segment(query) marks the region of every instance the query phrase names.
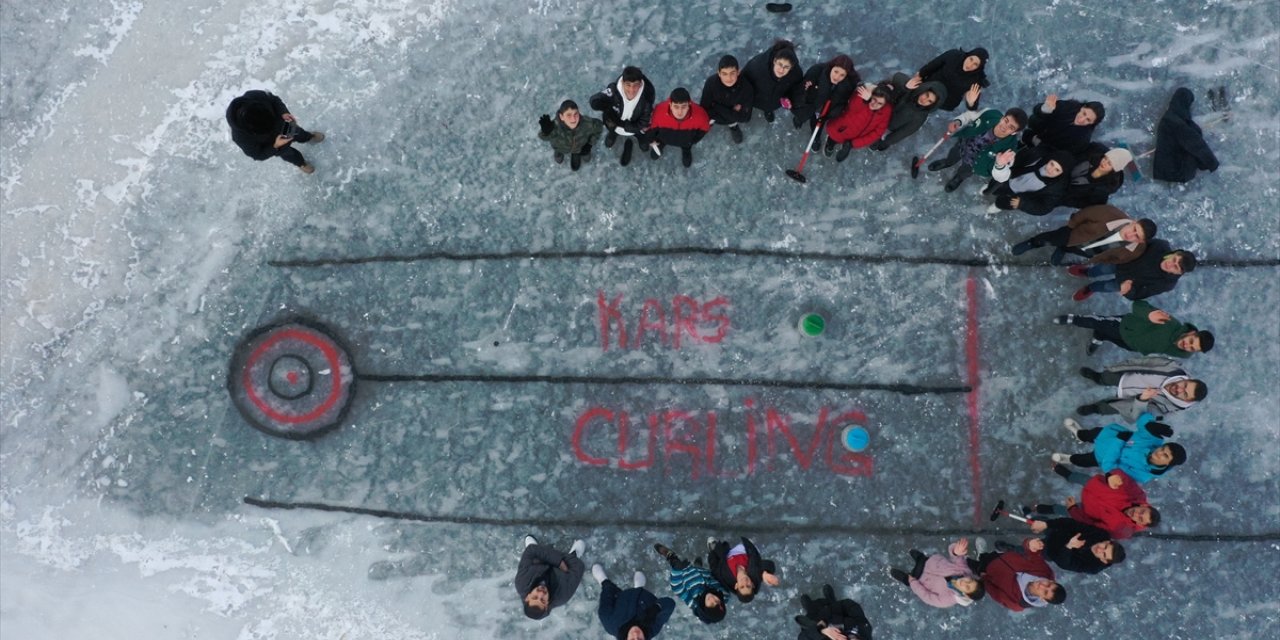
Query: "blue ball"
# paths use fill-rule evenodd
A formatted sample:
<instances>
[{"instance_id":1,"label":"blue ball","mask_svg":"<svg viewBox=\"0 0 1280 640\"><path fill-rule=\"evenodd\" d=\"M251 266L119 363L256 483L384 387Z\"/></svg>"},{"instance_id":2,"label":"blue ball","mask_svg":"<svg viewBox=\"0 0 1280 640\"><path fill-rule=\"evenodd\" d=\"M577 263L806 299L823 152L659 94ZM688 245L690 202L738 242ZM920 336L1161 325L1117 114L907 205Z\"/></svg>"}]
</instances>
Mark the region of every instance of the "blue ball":
<instances>
[{"instance_id":1,"label":"blue ball","mask_svg":"<svg viewBox=\"0 0 1280 640\"><path fill-rule=\"evenodd\" d=\"M842 442L846 449L852 452L857 453L864 451L869 445L870 436L868 432L863 426L852 425L845 428L842 434Z\"/></svg>"}]
</instances>

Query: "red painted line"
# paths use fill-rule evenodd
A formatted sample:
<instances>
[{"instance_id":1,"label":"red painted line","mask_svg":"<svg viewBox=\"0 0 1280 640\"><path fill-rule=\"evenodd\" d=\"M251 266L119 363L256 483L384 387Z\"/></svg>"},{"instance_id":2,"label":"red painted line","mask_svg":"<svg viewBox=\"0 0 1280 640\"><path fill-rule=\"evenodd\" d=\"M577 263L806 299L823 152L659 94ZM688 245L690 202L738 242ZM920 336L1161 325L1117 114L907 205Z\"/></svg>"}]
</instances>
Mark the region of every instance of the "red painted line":
<instances>
[{"instance_id":1,"label":"red painted line","mask_svg":"<svg viewBox=\"0 0 1280 640\"><path fill-rule=\"evenodd\" d=\"M980 384L979 361L978 296L977 279L972 268L967 276L966 285L967 309L965 351L967 384L971 389L966 396L966 401L969 420L969 463L971 470L971 488L973 496L973 515L975 527L981 527L983 523L981 466L980 453L980 429L979 400Z\"/></svg>"}]
</instances>

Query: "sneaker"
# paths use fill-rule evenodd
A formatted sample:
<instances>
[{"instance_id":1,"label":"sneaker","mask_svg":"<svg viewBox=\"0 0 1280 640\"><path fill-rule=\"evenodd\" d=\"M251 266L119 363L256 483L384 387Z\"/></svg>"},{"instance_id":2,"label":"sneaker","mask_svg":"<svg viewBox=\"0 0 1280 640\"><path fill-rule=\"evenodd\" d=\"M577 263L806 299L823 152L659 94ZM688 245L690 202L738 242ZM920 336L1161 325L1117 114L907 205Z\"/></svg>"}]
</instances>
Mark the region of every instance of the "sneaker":
<instances>
[{"instance_id":1,"label":"sneaker","mask_svg":"<svg viewBox=\"0 0 1280 640\"><path fill-rule=\"evenodd\" d=\"M999 206L995 204L992 204L987 207L985 211L986 214L991 215L998 214L1001 210Z\"/></svg>"},{"instance_id":2,"label":"sneaker","mask_svg":"<svg viewBox=\"0 0 1280 640\"><path fill-rule=\"evenodd\" d=\"M1097 350L1101 347L1103 343L1101 341L1091 338L1090 342L1086 346L1086 355L1090 356L1097 352Z\"/></svg>"},{"instance_id":3,"label":"sneaker","mask_svg":"<svg viewBox=\"0 0 1280 640\"><path fill-rule=\"evenodd\" d=\"M1053 323L1057 325L1073 325L1075 317L1074 314L1067 314L1065 315L1057 316L1053 319Z\"/></svg>"},{"instance_id":4,"label":"sneaker","mask_svg":"<svg viewBox=\"0 0 1280 640\"><path fill-rule=\"evenodd\" d=\"M308 140L307 144L319 143L325 141L325 134L321 132L312 132L312 138Z\"/></svg>"},{"instance_id":5,"label":"sneaker","mask_svg":"<svg viewBox=\"0 0 1280 640\"><path fill-rule=\"evenodd\" d=\"M770 111L765 111L764 116L766 122L773 123L775 120L775 114Z\"/></svg>"},{"instance_id":6,"label":"sneaker","mask_svg":"<svg viewBox=\"0 0 1280 640\"><path fill-rule=\"evenodd\" d=\"M836 142L829 137L828 137L823 147L823 152L825 156L830 157L835 153Z\"/></svg>"},{"instance_id":7,"label":"sneaker","mask_svg":"<svg viewBox=\"0 0 1280 640\"><path fill-rule=\"evenodd\" d=\"M616 142L618 137L617 133L612 130L607 132L605 139L605 148L612 148Z\"/></svg>"},{"instance_id":8,"label":"sneaker","mask_svg":"<svg viewBox=\"0 0 1280 640\"><path fill-rule=\"evenodd\" d=\"M743 134L738 125L735 124L729 127L730 134L732 139L735 144L741 144L743 141Z\"/></svg>"},{"instance_id":9,"label":"sneaker","mask_svg":"<svg viewBox=\"0 0 1280 640\"><path fill-rule=\"evenodd\" d=\"M596 581L601 584L608 579L607 575L601 564L594 564L591 569L592 574Z\"/></svg>"},{"instance_id":10,"label":"sneaker","mask_svg":"<svg viewBox=\"0 0 1280 640\"><path fill-rule=\"evenodd\" d=\"M693 161L693 157L692 153L691 148L685 146L682 150L682 162L683 166L687 168L691 166Z\"/></svg>"},{"instance_id":11,"label":"sneaker","mask_svg":"<svg viewBox=\"0 0 1280 640\"><path fill-rule=\"evenodd\" d=\"M1034 512L1030 508L1025 505L1019 504L1018 509L1023 518L1030 518Z\"/></svg>"},{"instance_id":12,"label":"sneaker","mask_svg":"<svg viewBox=\"0 0 1280 640\"><path fill-rule=\"evenodd\" d=\"M852 148L851 143L847 142L842 144L840 149L836 156L837 162L842 162L847 159L851 152Z\"/></svg>"},{"instance_id":13,"label":"sneaker","mask_svg":"<svg viewBox=\"0 0 1280 640\"><path fill-rule=\"evenodd\" d=\"M571 170L577 171L581 168L582 157L576 154L571 154L570 158L570 162Z\"/></svg>"},{"instance_id":14,"label":"sneaker","mask_svg":"<svg viewBox=\"0 0 1280 640\"><path fill-rule=\"evenodd\" d=\"M1095 404L1087 404L1077 407L1076 412L1078 415L1085 416L1099 414L1100 412Z\"/></svg>"},{"instance_id":15,"label":"sneaker","mask_svg":"<svg viewBox=\"0 0 1280 640\"><path fill-rule=\"evenodd\" d=\"M537 540L534 536L530 535L525 535L523 542L524 547L529 547L529 546L537 544Z\"/></svg>"},{"instance_id":16,"label":"sneaker","mask_svg":"<svg viewBox=\"0 0 1280 640\"><path fill-rule=\"evenodd\" d=\"M927 558L923 553L916 549L910 549L909 554L915 562L919 562Z\"/></svg>"},{"instance_id":17,"label":"sneaker","mask_svg":"<svg viewBox=\"0 0 1280 640\"><path fill-rule=\"evenodd\" d=\"M897 568L890 567L888 570L890 577L896 581L909 586L909 577L907 573Z\"/></svg>"},{"instance_id":18,"label":"sneaker","mask_svg":"<svg viewBox=\"0 0 1280 640\"><path fill-rule=\"evenodd\" d=\"M1002 540L1000 540L995 542L995 551L1003 553L1016 550L1018 547L1012 544Z\"/></svg>"},{"instance_id":19,"label":"sneaker","mask_svg":"<svg viewBox=\"0 0 1280 640\"><path fill-rule=\"evenodd\" d=\"M580 558L583 554L585 550L585 542L580 539L576 539L573 543L570 549L570 554Z\"/></svg>"},{"instance_id":20,"label":"sneaker","mask_svg":"<svg viewBox=\"0 0 1280 640\"><path fill-rule=\"evenodd\" d=\"M1016 244L1011 247L1011 253L1015 256L1023 254L1035 248L1035 246L1028 239L1027 241L1023 241Z\"/></svg>"},{"instance_id":21,"label":"sneaker","mask_svg":"<svg viewBox=\"0 0 1280 640\"><path fill-rule=\"evenodd\" d=\"M1072 299L1077 302L1081 302L1090 298L1094 293L1088 285L1079 289L1073 294Z\"/></svg>"},{"instance_id":22,"label":"sneaker","mask_svg":"<svg viewBox=\"0 0 1280 640\"><path fill-rule=\"evenodd\" d=\"M987 539L981 536L976 536L974 539L974 550L976 554L980 556L988 551L990 547Z\"/></svg>"},{"instance_id":23,"label":"sneaker","mask_svg":"<svg viewBox=\"0 0 1280 640\"><path fill-rule=\"evenodd\" d=\"M1051 459L1055 464L1063 465L1070 464L1070 454L1056 452L1051 455Z\"/></svg>"},{"instance_id":24,"label":"sneaker","mask_svg":"<svg viewBox=\"0 0 1280 640\"><path fill-rule=\"evenodd\" d=\"M626 166L630 164L632 157L634 146L633 142L630 138L625 141L620 161L621 166Z\"/></svg>"},{"instance_id":25,"label":"sneaker","mask_svg":"<svg viewBox=\"0 0 1280 640\"><path fill-rule=\"evenodd\" d=\"M945 192L952 192L959 188L963 182L965 178L957 176L951 178L946 184L944 188Z\"/></svg>"},{"instance_id":26,"label":"sneaker","mask_svg":"<svg viewBox=\"0 0 1280 640\"><path fill-rule=\"evenodd\" d=\"M718 541L715 537L709 537L706 539L708 551L714 550Z\"/></svg>"},{"instance_id":27,"label":"sneaker","mask_svg":"<svg viewBox=\"0 0 1280 640\"><path fill-rule=\"evenodd\" d=\"M1068 467L1062 465L1055 462L1052 466L1052 471L1065 479L1070 479L1072 472Z\"/></svg>"},{"instance_id":28,"label":"sneaker","mask_svg":"<svg viewBox=\"0 0 1280 640\"><path fill-rule=\"evenodd\" d=\"M304 173L309 175L315 172L314 166L309 163L305 163L298 168Z\"/></svg>"},{"instance_id":29,"label":"sneaker","mask_svg":"<svg viewBox=\"0 0 1280 640\"><path fill-rule=\"evenodd\" d=\"M1073 436L1078 436L1078 432L1082 427L1075 419L1068 417L1063 419L1063 427L1072 433Z\"/></svg>"},{"instance_id":30,"label":"sneaker","mask_svg":"<svg viewBox=\"0 0 1280 640\"><path fill-rule=\"evenodd\" d=\"M1067 272L1071 276L1079 278L1088 278L1087 272L1089 267L1084 264L1076 264L1068 267Z\"/></svg>"},{"instance_id":31,"label":"sneaker","mask_svg":"<svg viewBox=\"0 0 1280 640\"><path fill-rule=\"evenodd\" d=\"M927 167L929 171L937 171L947 167L948 166L943 160L939 160L930 163Z\"/></svg>"},{"instance_id":32,"label":"sneaker","mask_svg":"<svg viewBox=\"0 0 1280 640\"><path fill-rule=\"evenodd\" d=\"M670 549L663 545L659 543L653 545L655 550L664 558L669 558L673 553Z\"/></svg>"},{"instance_id":33,"label":"sneaker","mask_svg":"<svg viewBox=\"0 0 1280 640\"><path fill-rule=\"evenodd\" d=\"M564 154L560 152L554 152L553 157L554 162L558 164L562 164L564 160Z\"/></svg>"},{"instance_id":34,"label":"sneaker","mask_svg":"<svg viewBox=\"0 0 1280 640\"><path fill-rule=\"evenodd\" d=\"M1087 379L1096 383L1100 383L1100 372L1087 367L1081 367L1078 371L1079 375Z\"/></svg>"},{"instance_id":35,"label":"sneaker","mask_svg":"<svg viewBox=\"0 0 1280 640\"><path fill-rule=\"evenodd\" d=\"M649 154L652 160L659 160L662 154L659 146L651 145L649 148Z\"/></svg>"},{"instance_id":36,"label":"sneaker","mask_svg":"<svg viewBox=\"0 0 1280 640\"><path fill-rule=\"evenodd\" d=\"M642 588L646 586L646 578L644 573L640 571L636 571L633 575L633 583L634 587L638 588Z\"/></svg>"},{"instance_id":37,"label":"sneaker","mask_svg":"<svg viewBox=\"0 0 1280 640\"><path fill-rule=\"evenodd\" d=\"M1065 258L1066 252L1060 248L1056 248L1051 255L1050 260L1050 264L1056 266L1060 266Z\"/></svg>"}]
</instances>

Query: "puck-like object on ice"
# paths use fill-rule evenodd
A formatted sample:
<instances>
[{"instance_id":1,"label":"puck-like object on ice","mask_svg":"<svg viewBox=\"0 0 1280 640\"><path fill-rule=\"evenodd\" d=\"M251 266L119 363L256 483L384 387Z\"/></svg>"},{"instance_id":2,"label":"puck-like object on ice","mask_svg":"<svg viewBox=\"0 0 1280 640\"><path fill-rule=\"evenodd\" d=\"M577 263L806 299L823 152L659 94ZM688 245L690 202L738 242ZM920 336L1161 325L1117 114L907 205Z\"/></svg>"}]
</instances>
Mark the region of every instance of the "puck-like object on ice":
<instances>
[{"instance_id":1,"label":"puck-like object on ice","mask_svg":"<svg viewBox=\"0 0 1280 640\"><path fill-rule=\"evenodd\" d=\"M822 335L826 328L826 319L821 314L809 312L803 314L800 319L797 326L798 330L804 335L808 337L817 337Z\"/></svg>"},{"instance_id":2,"label":"puck-like object on ice","mask_svg":"<svg viewBox=\"0 0 1280 640\"><path fill-rule=\"evenodd\" d=\"M842 431L841 442L845 448L854 453L860 453L866 450L869 445L869 433L864 427L857 425L849 425Z\"/></svg>"},{"instance_id":3,"label":"puck-like object on ice","mask_svg":"<svg viewBox=\"0 0 1280 640\"><path fill-rule=\"evenodd\" d=\"M256 329L244 338L234 350L228 375L228 388L233 404L251 426L270 435L291 439L313 438L339 425L345 417L355 392L355 373L349 353L322 324L299 319L292 320Z\"/></svg>"}]
</instances>

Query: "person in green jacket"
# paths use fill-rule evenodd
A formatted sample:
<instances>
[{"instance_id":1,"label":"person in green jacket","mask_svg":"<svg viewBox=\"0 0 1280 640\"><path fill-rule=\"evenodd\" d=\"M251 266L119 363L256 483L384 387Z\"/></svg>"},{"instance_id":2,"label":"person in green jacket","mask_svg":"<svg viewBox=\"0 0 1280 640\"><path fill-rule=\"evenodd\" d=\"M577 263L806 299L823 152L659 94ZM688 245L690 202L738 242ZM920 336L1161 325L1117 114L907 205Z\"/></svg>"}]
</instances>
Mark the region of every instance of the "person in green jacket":
<instances>
[{"instance_id":1,"label":"person in green jacket","mask_svg":"<svg viewBox=\"0 0 1280 640\"><path fill-rule=\"evenodd\" d=\"M540 131L539 138L549 142L553 150L553 158L556 163L563 163L565 154L570 155L570 166L573 171L579 170L582 162L590 160L592 148L603 131L603 121L597 118L582 115L578 106L573 100L565 100L560 106L554 124L548 114L543 114L539 120Z\"/></svg>"},{"instance_id":2,"label":"person in green jacket","mask_svg":"<svg viewBox=\"0 0 1280 640\"><path fill-rule=\"evenodd\" d=\"M1147 355L1159 354L1179 358L1186 358L1197 353L1206 353L1214 348L1215 338L1211 331L1198 329L1195 325L1179 321L1166 312L1143 300L1133 302L1132 311L1124 316L1090 316L1069 314L1055 317L1055 324L1075 326L1093 330L1092 336L1086 351L1091 356L1106 340L1124 349Z\"/></svg>"},{"instance_id":3,"label":"person in green jacket","mask_svg":"<svg viewBox=\"0 0 1280 640\"><path fill-rule=\"evenodd\" d=\"M980 112L973 108L982 88L976 85L964 95L970 109L949 123L948 132L956 140L946 158L930 163L927 168L931 171L936 171L956 165L960 165L945 186L947 192L955 191L965 179L974 174L1001 182L1008 180L1018 143L1018 133L1026 127L1029 118L1023 109L1013 107L1003 113L995 109L986 109Z\"/></svg>"}]
</instances>

